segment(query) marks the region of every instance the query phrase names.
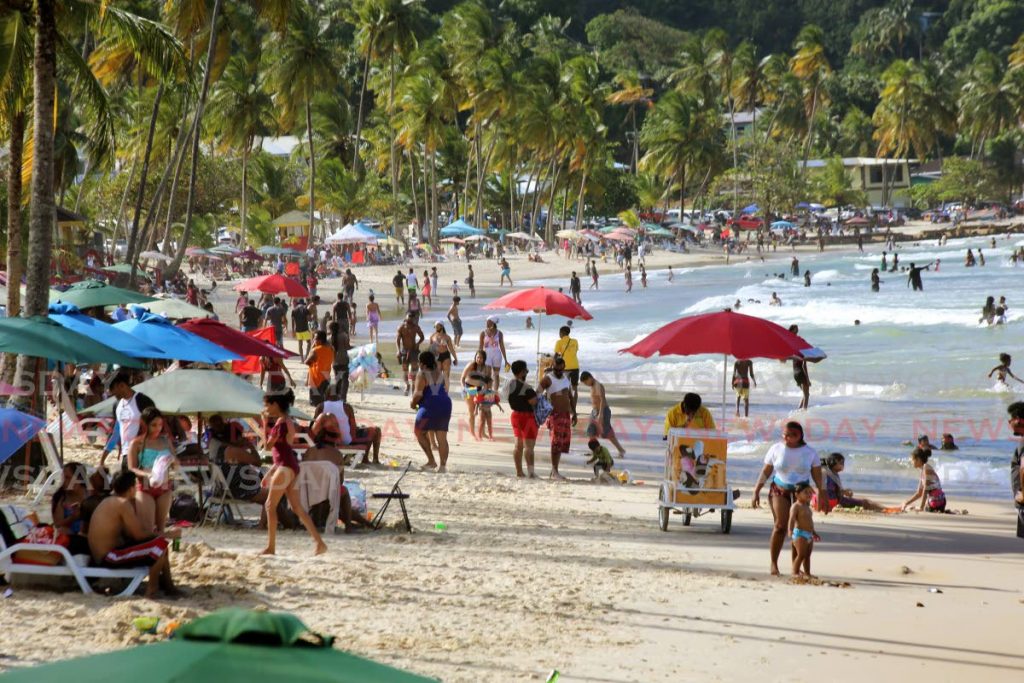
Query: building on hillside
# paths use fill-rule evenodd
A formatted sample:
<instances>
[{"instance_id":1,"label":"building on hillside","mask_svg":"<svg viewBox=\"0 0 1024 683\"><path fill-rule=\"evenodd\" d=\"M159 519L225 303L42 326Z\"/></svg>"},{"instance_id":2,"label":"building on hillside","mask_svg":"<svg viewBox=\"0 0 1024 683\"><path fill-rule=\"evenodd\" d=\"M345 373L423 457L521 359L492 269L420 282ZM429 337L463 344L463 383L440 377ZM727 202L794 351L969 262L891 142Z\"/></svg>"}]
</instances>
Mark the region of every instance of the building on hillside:
<instances>
[{"instance_id":1,"label":"building on hillside","mask_svg":"<svg viewBox=\"0 0 1024 683\"><path fill-rule=\"evenodd\" d=\"M911 204L908 191L911 186L911 165L917 165L916 159L895 159L860 157L848 157L840 159L851 181L853 189L863 191L867 197L869 206L880 207L905 208ZM812 173L820 171L826 167L828 160L816 159L806 161L806 168Z\"/></svg>"},{"instance_id":2,"label":"building on hillside","mask_svg":"<svg viewBox=\"0 0 1024 683\"><path fill-rule=\"evenodd\" d=\"M726 131L731 136L730 126L735 128L736 138L741 137L753 128L755 121L760 121L764 120L765 110L758 108L753 111L735 111L731 117L728 113L722 115L726 125Z\"/></svg>"}]
</instances>

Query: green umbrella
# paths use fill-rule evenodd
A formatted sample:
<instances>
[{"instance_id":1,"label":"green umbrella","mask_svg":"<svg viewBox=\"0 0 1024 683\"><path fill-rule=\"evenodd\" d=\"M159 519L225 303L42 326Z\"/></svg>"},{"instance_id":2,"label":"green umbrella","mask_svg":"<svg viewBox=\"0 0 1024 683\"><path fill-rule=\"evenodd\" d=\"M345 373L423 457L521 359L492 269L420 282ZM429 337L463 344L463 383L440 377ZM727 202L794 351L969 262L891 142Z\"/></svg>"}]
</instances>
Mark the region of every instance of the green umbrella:
<instances>
[{"instance_id":1,"label":"green umbrella","mask_svg":"<svg viewBox=\"0 0 1024 683\"><path fill-rule=\"evenodd\" d=\"M164 414L196 414L234 416L251 416L260 414L263 409L263 392L257 387L231 373L218 370L180 369L151 378L137 385L133 389L147 395ZM113 412L114 399L108 399L80 412L80 414L104 415ZM308 419L298 411L292 410L290 415L302 419Z\"/></svg>"},{"instance_id":2,"label":"green umbrella","mask_svg":"<svg viewBox=\"0 0 1024 683\"><path fill-rule=\"evenodd\" d=\"M146 296L138 292L117 287L95 280L84 280L73 285L65 291L59 293L51 292L50 303L58 302L72 304L82 309L132 303L143 303L153 301L153 297Z\"/></svg>"},{"instance_id":3,"label":"green umbrella","mask_svg":"<svg viewBox=\"0 0 1024 683\"><path fill-rule=\"evenodd\" d=\"M0 677L4 683L68 680L77 683L109 683L113 680L143 680L147 683L227 683L232 681L287 683L421 683L433 680L334 649L333 639L313 633L294 615L249 611L234 608L219 611L180 627L171 641L135 647L110 653L59 662L39 667L17 670Z\"/></svg>"},{"instance_id":4,"label":"green umbrella","mask_svg":"<svg viewBox=\"0 0 1024 683\"><path fill-rule=\"evenodd\" d=\"M130 367L144 367L144 363L119 352L86 336L73 331L45 317L38 316L26 318L0 318L0 352L74 363L113 363Z\"/></svg>"},{"instance_id":5,"label":"green umbrella","mask_svg":"<svg viewBox=\"0 0 1024 683\"><path fill-rule=\"evenodd\" d=\"M206 310L193 305L181 299L159 297L140 306L152 313L162 315L172 320L198 318L207 318L212 316L213 314Z\"/></svg>"},{"instance_id":6,"label":"green umbrella","mask_svg":"<svg viewBox=\"0 0 1024 683\"><path fill-rule=\"evenodd\" d=\"M130 274L132 269L131 265L124 263L119 263L111 266L106 266L102 268L103 271L124 274ZM148 280L152 279L144 272L142 268L136 268L136 276Z\"/></svg>"}]
</instances>

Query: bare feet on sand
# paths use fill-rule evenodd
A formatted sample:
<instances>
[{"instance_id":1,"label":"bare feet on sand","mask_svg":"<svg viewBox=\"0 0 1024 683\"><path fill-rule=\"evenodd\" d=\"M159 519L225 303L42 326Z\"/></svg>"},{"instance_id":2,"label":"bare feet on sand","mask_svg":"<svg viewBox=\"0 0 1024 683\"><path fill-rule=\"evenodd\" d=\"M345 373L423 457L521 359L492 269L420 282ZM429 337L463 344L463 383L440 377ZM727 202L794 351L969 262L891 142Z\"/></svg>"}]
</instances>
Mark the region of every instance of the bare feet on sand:
<instances>
[{"instance_id":1,"label":"bare feet on sand","mask_svg":"<svg viewBox=\"0 0 1024 683\"><path fill-rule=\"evenodd\" d=\"M327 545L322 541L316 545L314 552L314 556L320 555L326 553L328 549Z\"/></svg>"},{"instance_id":2,"label":"bare feet on sand","mask_svg":"<svg viewBox=\"0 0 1024 683\"><path fill-rule=\"evenodd\" d=\"M269 547L264 549L258 554L263 555L275 555L275 549L273 548L269 548Z\"/></svg>"}]
</instances>

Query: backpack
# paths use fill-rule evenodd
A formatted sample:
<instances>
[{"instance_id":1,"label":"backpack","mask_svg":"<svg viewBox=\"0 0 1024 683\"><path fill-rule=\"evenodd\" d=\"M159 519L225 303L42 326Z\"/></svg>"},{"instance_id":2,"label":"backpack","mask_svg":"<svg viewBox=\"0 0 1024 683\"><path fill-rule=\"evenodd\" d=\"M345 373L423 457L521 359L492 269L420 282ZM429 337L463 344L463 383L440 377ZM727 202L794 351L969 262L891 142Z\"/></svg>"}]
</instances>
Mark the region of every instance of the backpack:
<instances>
[{"instance_id":1,"label":"backpack","mask_svg":"<svg viewBox=\"0 0 1024 683\"><path fill-rule=\"evenodd\" d=\"M185 521L193 523L197 523L201 521L201 512L199 504L193 496L188 494L177 494L173 500L170 510L170 517L177 521Z\"/></svg>"}]
</instances>

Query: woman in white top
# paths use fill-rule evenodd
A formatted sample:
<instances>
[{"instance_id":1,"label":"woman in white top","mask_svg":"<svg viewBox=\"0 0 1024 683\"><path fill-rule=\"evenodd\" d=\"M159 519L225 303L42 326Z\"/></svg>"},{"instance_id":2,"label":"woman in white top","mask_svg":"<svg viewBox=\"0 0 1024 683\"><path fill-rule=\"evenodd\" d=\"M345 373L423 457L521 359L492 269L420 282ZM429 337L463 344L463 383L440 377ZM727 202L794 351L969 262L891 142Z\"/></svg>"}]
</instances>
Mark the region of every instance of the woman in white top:
<instances>
[{"instance_id":1,"label":"woman in white top","mask_svg":"<svg viewBox=\"0 0 1024 683\"><path fill-rule=\"evenodd\" d=\"M763 469L753 492L752 507L760 508L760 493L765 484L770 482L769 503L775 520L770 543L771 575L779 575L778 560L789 526L790 509L793 502L796 484L813 480L817 490L818 510L827 514L828 508L819 456L815 450L805 443L802 425L794 421L786 423L783 433L783 441L772 446L765 456Z\"/></svg>"}]
</instances>

